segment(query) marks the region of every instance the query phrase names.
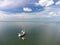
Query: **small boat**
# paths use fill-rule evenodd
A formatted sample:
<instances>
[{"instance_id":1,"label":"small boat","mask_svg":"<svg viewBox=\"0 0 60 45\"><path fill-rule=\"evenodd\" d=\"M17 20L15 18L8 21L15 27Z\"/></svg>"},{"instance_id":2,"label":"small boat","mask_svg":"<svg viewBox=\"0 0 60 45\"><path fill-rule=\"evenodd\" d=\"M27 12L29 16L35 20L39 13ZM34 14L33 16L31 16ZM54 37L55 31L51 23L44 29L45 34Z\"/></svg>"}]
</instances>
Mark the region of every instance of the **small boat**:
<instances>
[{"instance_id":1,"label":"small boat","mask_svg":"<svg viewBox=\"0 0 60 45\"><path fill-rule=\"evenodd\" d=\"M19 33L18 34L19 40L21 37L24 41L25 37L24 39L25 33L23 30Z\"/></svg>"}]
</instances>

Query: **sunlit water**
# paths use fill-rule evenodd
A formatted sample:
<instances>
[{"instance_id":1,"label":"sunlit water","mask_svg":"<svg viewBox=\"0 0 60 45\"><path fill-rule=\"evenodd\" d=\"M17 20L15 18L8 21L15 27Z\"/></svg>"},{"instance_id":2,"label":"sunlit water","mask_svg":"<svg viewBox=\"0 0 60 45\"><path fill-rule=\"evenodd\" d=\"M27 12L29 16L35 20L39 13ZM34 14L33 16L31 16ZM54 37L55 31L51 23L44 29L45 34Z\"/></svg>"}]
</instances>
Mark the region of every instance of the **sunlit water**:
<instances>
[{"instance_id":1,"label":"sunlit water","mask_svg":"<svg viewBox=\"0 0 60 45\"><path fill-rule=\"evenodd\" d=\"M0 22L0 45L60 45L60 23L56 22ZM18 33L22 30L24 30L26 32L25 39L26 40L23 40L18 38Z\"/></svg>"}]
</instances>

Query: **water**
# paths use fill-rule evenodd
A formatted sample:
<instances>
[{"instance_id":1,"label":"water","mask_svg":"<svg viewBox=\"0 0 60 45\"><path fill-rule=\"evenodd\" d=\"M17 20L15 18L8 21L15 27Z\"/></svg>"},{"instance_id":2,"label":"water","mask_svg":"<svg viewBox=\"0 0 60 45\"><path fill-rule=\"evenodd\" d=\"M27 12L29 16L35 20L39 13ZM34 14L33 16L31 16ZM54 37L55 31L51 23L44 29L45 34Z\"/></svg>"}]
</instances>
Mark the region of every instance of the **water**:
<instances>
[{"instance_id":1,"label":"water","mask_svg":"<svg viewBox=\"0 0 60 45\"><path fill-rule=\"evenodd\" d=\"M60 23L58 22L0 22L0 45L60 45ZM24 30L26 32L25 39L26 40L19 39L18 37L18 33L22 30Z\"/></svg>"}]
</instances>

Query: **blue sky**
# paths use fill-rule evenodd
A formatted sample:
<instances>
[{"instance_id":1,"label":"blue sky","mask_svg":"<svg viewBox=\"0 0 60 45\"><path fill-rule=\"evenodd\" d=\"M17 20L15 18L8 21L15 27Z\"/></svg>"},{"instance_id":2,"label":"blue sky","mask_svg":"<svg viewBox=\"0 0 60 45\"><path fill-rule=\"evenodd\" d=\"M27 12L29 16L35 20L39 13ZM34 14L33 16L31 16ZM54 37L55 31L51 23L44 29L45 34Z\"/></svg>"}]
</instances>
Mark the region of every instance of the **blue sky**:
<instances>
[{"instance_id":1,"label":"blue sky","mask_svg":"<svg viewBox=\"0 0 60 45\"><path fill-rule=\"evenodd\" d=\"M0 0L0 21L46 21L44 20L49 21L60 21L60 17L59 19L60 15L60 12L59 14L60 10L60 0Z\"/></svg>"}]
</instances>

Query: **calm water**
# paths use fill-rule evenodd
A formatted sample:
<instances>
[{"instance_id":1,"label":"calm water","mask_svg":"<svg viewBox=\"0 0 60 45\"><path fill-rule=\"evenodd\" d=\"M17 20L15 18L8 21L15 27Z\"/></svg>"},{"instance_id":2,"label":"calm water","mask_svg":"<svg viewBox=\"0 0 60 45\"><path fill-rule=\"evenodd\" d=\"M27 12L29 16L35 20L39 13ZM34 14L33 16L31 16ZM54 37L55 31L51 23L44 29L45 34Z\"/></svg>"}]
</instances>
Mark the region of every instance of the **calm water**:
<instances>
[{"instance_id":1,"label":"calm water","mask_svg":"<svg viewBox=\"0 0 60 45\"><path fill-rule=\"evenodd\" d=\"M60 45L60 23L58 22L0 22L0 45ZM24 30L26 33L25 40L19 39L17 35L18 35L18 33L22 30Z\"/></svg>"}]
</instances>

